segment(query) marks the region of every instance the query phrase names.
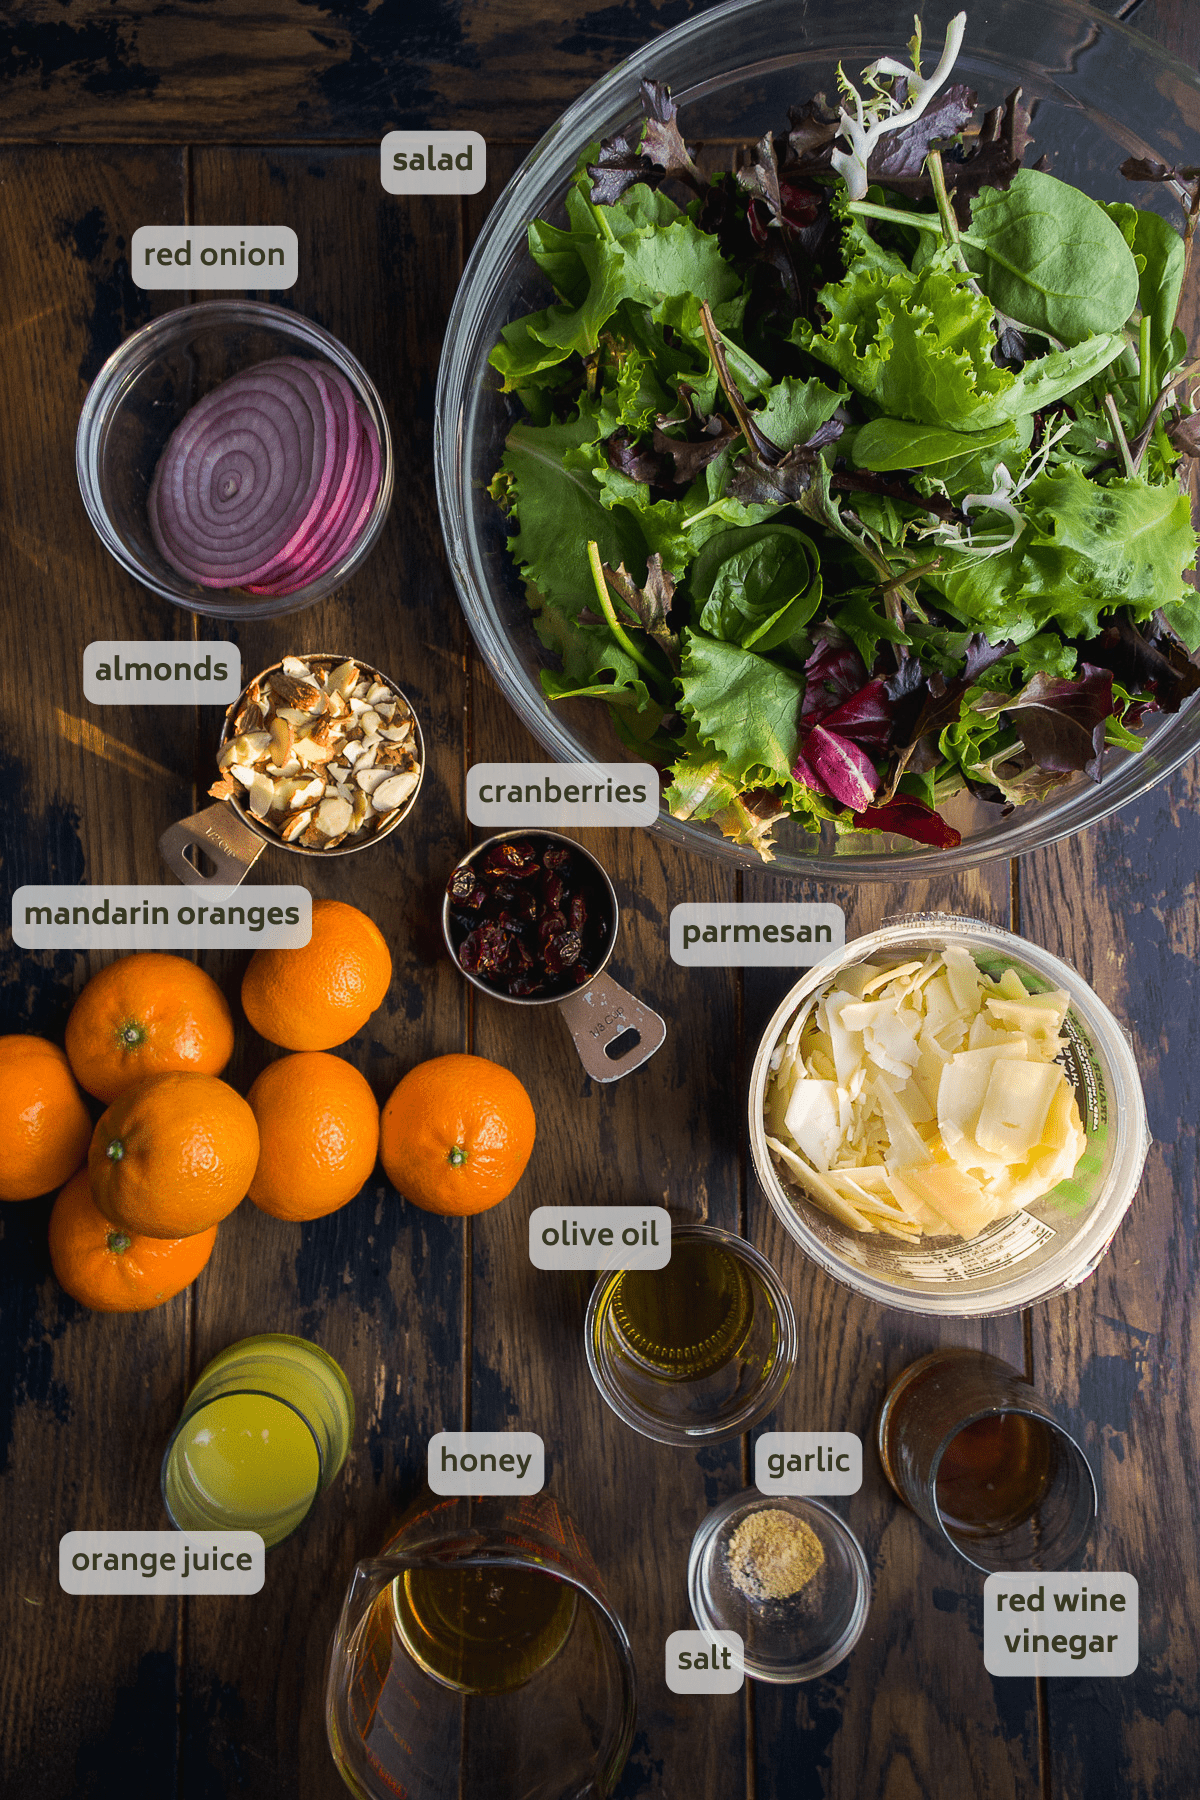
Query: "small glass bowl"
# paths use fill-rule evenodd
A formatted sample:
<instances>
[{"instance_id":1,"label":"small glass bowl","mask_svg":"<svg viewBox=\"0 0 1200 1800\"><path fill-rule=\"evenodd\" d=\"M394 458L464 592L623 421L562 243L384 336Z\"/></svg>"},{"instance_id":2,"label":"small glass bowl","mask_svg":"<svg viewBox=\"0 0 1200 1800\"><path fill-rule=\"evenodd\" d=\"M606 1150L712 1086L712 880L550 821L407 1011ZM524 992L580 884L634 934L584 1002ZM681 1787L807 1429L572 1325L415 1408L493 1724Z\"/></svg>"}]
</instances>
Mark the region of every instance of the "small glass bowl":
<instances>
[{"instance_id":1,"label":"small glass bowl","mask_svg":"<svg viewBox=\"0 0 1200 1800\"><path fill-rule=\"evenodd\" d=\"M730 1497L706 1516L693 1538L688 1567L689 1602L700 1630L734 1630L743 1638L746 1676L754 1679L782 1684L811 1680L827 1672L848 1655L864 1629L870 1603L870 1577L865 1555L856 1537L831 1508L816 1499L761 1494L752 1489ZM763 1511L782 1511L804 1522L820 1540L825 1562L797 1593L785 1599L756 1598L743 1593L731 1576L728 1555L730 1541L748 1516Z\"/></svg>"},{"instance_id":2,"label":"small glass bowl","mask_svg":"<svg viewBox=\"0 0 1200 1800\"><path fill-rule=\"evenodd\" d=\"M742 1238L711 1226L678 1224L672 1227L672 1262L685 1246L705 1246L723 1251L732 1262L741 1288L728 1332L697 1347L699 1360L693 1373L681 1368L665 1369L663 1361L639 1354L618 1325L622 1285L630 1272L618 1270L603 1275L593 1291L586 1316L585 1345L589 1369L604 1399L625 1423L656 1442L678 1445L721 1441L750 1429L773 1409L792 1374L797 1356L797 1327L790 1300L770 1262ZM639 1282L670 1279L670 1263L661 1271L632 1271Z\"/></svg>"},{"instance_id":3,"label":"small glass bowl","mask_svg":"<svg viewBox=\"0 0 1200 1800\"><path fill-rule=\"evenodd\" d=\"M156 595L198 614L243 620L280 617L314 605L343 585L369 554L387 517L393 493L394 463L390 432L379 393L361 365L339 341L315 323L280 307L246 300L221 300L180 307L154 320L124 341L105 363L88 391L76 433L76 467L82 498L100 541L121 566ZM348 380L378 434L381 452L380 484L364 526L341 558L316 579L286 595L260 595L236 588L205 588L177 572L160 554L150 530L146 503L155 468L172 432L195 403L225 379L282 354L329 362Z\"/></svg>"}]
</instances>

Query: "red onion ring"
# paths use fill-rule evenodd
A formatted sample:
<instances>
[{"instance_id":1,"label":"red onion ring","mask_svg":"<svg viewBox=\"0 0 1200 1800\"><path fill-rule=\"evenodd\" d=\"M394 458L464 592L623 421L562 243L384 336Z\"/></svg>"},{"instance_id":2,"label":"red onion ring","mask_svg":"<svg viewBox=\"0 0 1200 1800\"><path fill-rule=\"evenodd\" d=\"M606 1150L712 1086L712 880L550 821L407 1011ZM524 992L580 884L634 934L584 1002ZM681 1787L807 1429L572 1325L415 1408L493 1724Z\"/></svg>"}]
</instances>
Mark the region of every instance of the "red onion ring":
<instances>
[{"instance_id":1,"label":"red onion ring","mask_svg":"<svg viewBox=\"0 0 1200 1800\"><path fill-rule=\"evenodd\" d=\"M382 462L378 435L347 378L328 364L290 356L264 361L219 385L189 410L167 443L154 472L147 503L150 531L163 558L179 573L205 587L246 587L249 591L280 595L293 592L336 564L361 530L378 491Z\"/></svg>"}]
</instances>

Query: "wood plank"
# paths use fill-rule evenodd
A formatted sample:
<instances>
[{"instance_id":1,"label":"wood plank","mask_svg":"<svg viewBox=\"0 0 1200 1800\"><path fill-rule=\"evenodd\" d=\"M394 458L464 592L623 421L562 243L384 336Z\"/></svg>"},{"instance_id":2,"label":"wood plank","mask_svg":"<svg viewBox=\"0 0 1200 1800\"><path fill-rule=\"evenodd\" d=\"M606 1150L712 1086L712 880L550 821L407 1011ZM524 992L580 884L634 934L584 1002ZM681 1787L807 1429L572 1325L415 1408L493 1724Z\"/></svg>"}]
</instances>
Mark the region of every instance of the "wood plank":
<instances>
[{"instance_id":1,"label":"wood plank","mask_svg":"<svg viewBox=\"0 0 1200 1800\"><path fill-rule=\"evenodd\" d=\"M562 6L547 0L493 0L488 6L352 7L301 0L210 0L201 13L184 0L66 0L14 0L0 39L9 92L0 135L9 140L303 142L377 139L390 128L474 128L489 136L537 138L582 91L655 35L716 5L717 0L646 0L620 7ZM1143 13L1187 12L1184 0L1144 0ZM1099 11L1127 10L1129 0L1100 0Z\"/></svg>"},{"instance_id":2,"label":"wood plank","mask_svg":"<svg viewBox=\"0 0 1200 1800\"><path fill-rule=\"evenodd\" d=\"M674 0L641 0L634 8L597 9L577 3L566 10L548 0L497 0L485 7L367 8L291 0L259 0L249 9L238 0L210 0L201 13L183 0L151 5L144 0L70 0L66 10L54 0L17 0L0 31L0 52L9 83L2 136L11 140L237 142L377 141L388 129L430 126L536 139L581 92L628 54L684 16ZM692 0L685 12L700 12L718 0Z\"/></svg>"},{"instance_id":3,"label":"wood plank","mask_svg":"<svg viewBox=\"0 0 1200 1800\"><path fill-rule=\"evenodd\" d=\"M744 1791L746 1761L745 1707L742 1697L675 1697L664 1685L664 1645L670 1631L693 1626L685 1586L691 1536L707 1508L743 1485L741 1444L736 1439L693 1454L653 1443L627 1428L607 1407L587 1372L582 1333L592 1276L536 1271L529 1264L527 1218L535 1206L583 1202L668 1205L676 1217L741 1229L737 980L730 972L687 972L671 963L667 936L671 906L680 901L733 899L735 873L680 852L654 835L634 830L573 833L609 868L623 912L611 969L616 979L656 1009L668 1023L667 1041L647 1065L608 1087L584 1075L564 1023L553 1008L519 1009L480 996L474 1010L473 1049L518 1072L535 1101L540 1135L528 1172L511 1200L474 1223L472 1424L477 1430L511 1426L539 1431L547 1446L547 1486L561 1498L583 1531L630 1637L638 1676L638 1720L633 1749L616 1795L622 1800L653 1790L668 1800L723 1800ZM512 713L476 654L472 657L472 761L544 760L547 755ZM516 145L489 159L489 184L501 186L525 152ZM476 231L493 196L486 193L467 205L468 229Z\"/></svg>"},{"instance_id":4,"label":"wood plank","mask_svg":"<svg viewBox=\"0 0 1200 1800\"><path fill-rule=\"evenodd\" d=\"M458 620L442 558L431 470L431 399L442 328L460 266L459 212L455 202L390 197L379 186L377 157L360 151L196 151L193 164L193 217L200 224L247 216L298 230L301 277L286 302L324 325L359 357L382 391L396 451L396 502L380 542L350 586L302 616L236 630L248 674L295 649L337 649L380 666L408 692L425 734L428 768L418 806L400 831L353 862L302 860L270 848L253 870L252 883L303 881L315 895L349 900L377 921L393 953L394 981L383 1007L340 1053L365 1072L382 1101L410 1065L465 1044L465 989L443 955L438 928L440 870L454 857L462 813L461 751L464 689ZM299 1227L275 1221L246 1204L224 1229L212 1280L197 1304L195 1368L227 1343L259 1330L293 1331L325 1346L347 1370L359 1419L350 1460L304 1529L269 1556L266 1587L257 1597L191 1603L188 1610L182 1795L234 1794L314 1800L344 1792L325 1743L322 1704L324 1653L356 1559L376 1554L423 1478L425 1443L432 1432L458 1424L462 1386L462 1226L410 1208L377 1173L355 1203L329 1218ZM242 1091L273 1052L243 1025L231 1078ZM235 996L246 957L214 958Z\"/></svg>"},{"instance_id":5,"label":"wood plank","mask_svg":"<svg viewBox=\"0 0 1200 1800\"><path fill-rule=\"evenodd\" d=\"M9 276L0 292L0 335L8 350L0 407L4 452L0 638L9 694L0 741L3 773L0 848L7 894L24 882L159 880L152 835L190 796L190 720L173 736L153 709L96 710L82 698L81 657L89 638L190 636L186 615L160 608L107 557L84 512L74 477L74 430L89 382L118 340L164 304L131 288L123 253L126 208L148 222L174 217L182 190L181 158L173 153L25 149L5 152L0 207ZM9 1573L0 1602L0 1684L9 1698L0 1727L0 1768L30 1800L95 1789L122 1776L149 1791L168 1792L176 1761L176 1608L170 1600L74 1598L58 1590L58 1539L67 1529L159 1527L158 1464L182 1375L186 1304L181 1298L140 1319L92 1315L61 1292L51 1274L46 1243L48 1200L0 1208L0 1315L6 1324L0 1356L0 1554ZM105 954L19 953L7 936L0 954L5 1029L60 1038L74 995Z\"/></svg>"},{"instance_id":6,"label":"wood plank","mask_svg":"<svg viewBox=\"0 0 1200 1800\"><path fill-rule=\"evenodd\" d=\"M864 1482L859 1494L832 1502L863 1543L872 1575L872 1607L864 1635L850 1657L818 1682L788 1688L756 1684L754 1694L758 1800L791 1800L810 1793L824 1800L856 1800L863 1792L897 1797L969 1793L981 1800L1025 1800L1037 1779L1038 1732L1033 1681L992 1682L982 1663L982 1578L897 1502L882 1473L874 1446L875 1417L888 1384L908 1363L943 1343L979 1346L1023 1369L1021 1316L975 1321L906 1314L867 1303L809 1263L767 1202L748 1163L750 1237L782 1273L802 1325L798 1372L763 1430L852 1430L864 1440ZM1001 860L954 879L899 885L784 882L766 873L743 877L747 900L821 899L844 907L848 940L874 929L887 919L916 912L948 912L1009 924L1009 864ZM786 971L761 969L745 972L743 1093L761 1034L793 980Z\"/></svg>"},{"instance_id":7,"label":"wood plank","mask_svg":"<svg viewBox=\"0 0 1200 1800\"><path fill-rule=\"evenodd\" d=\"M1072 963L1133 1035L1154 1141L1142 1186L1097 1272L1076 1291L1033 1311L1035 1381L1085 1446L1101 1489L1100 1514L1088 1567L1132 1572L1140 1587L1140 1661L1136 1674L1122 1679L1048 1682L1054 1790L1133 1800L1180 1800L1193 1789L1197 1732L1194 1701L1200 1674L1200 1565L1194 1523L1199 1487L1194 1449L1200 1418L1189 1322L1200 1299L1197 1265L1196 1119L1200 1096L1196 1068L1197 1016L1195 891L1198 863L1195 820L1200 781L1194 760L1161 788L1074 840L1022 860L1021 901L1025 932Z\"/></svg>"}]
</instances>

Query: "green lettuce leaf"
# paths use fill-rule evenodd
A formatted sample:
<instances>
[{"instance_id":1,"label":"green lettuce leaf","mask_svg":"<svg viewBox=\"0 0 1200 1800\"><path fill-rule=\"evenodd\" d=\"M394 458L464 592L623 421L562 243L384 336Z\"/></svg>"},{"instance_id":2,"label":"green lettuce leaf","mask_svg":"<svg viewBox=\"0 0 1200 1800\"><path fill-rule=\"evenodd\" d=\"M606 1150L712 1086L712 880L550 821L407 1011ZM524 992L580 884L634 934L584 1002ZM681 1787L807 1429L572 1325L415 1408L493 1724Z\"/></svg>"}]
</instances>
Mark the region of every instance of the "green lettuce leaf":
<instances>
[{"instance_id":1,"label":"green lettuce leaf","mask_svg":"<svg viewBox=\"0 0 1200 1800\"><path fill-rule=\"evenodd\" d=\"M1123 235L1138 268L1138 306L1143 316L1151 321L1152 385L1155 393L1178 359L1174 327L1186 264L1184 239L1159 213L1136 208L1124 202L1116 202L1103 209Z\"/></svg>"},{"instance_id":2,"label":"green lettuce leaf","mask_svg":"<svg viewBox=\"0 0 1200 1800\"><path fill-rule=\"evenodd\" d=\"M741 787L784 783L792 787L791 773L799 744L799 720L805 685L804 677L750 651L718 641L691 629L684 632L680 711L694 726L698 738L717 753L724 773Z\"/></svg>"},{"instance_id":3,"label":"green lettuce leaf","mask_svg":"<svg viewBox=\"0 0 1200 1800\"><path fill-rule=\"evenodd\" d=\"M602 560L615 568L622 562L639 583L645 576L647 548L633 512L605 507L594 470L605 458L596 438L603 424L595 403L585 401L572 421L540 427L518 424L510 431L501 465L501 482L507 476L506 499L520 529L509 545L524 576L535 585L543 603L560 607L572 618L593 592L585 548L590 539L598 543Z\"/></svg>"},{"instance_id":4,"label":"green lettuce leaf","mask_svg":"<svg viewBox=\"0 0 1200 1800\"><path fill-rule=\"evenodd\" d=\"M1017 376L991 359L997 339L992 303L972 291L967 278L951 264L948 252L940 252L917 273L892 272L861 260L852 264L842 282L825 286L818 297L830 318L819 333L804 318L797 321L791 337L811 354L835 368L852 388L889 417L957 431L981 432L1051 404L1106 368L1126 347L1123 333L1098 334L1075 346L1029 361Z\"/></svg>"},{"instance_id":5,"label":"green lettuce leaf","mask_svg":"<svg viewBox=\"0 0 1200 1800\"><path fill-rule=\"evenodd\" d=\"M1177 488L1154 486L1139 479L1116 478L1102 488L1069 463L1045 470L1032 482L1024 498L1025 529L1012 550L984 559L946 547L940 567L925 578L959 620L983 630L994 642L1007 637L1020 644L1053 622L1066 637L1098 635L1100 612L1126 605L1135 619L1145 619L1162 606L1173 624L1191 632L1200 622L1197 596L1181 579L1195 558L1196 542L1187 499Z\"/></svg>"}]
</instances>

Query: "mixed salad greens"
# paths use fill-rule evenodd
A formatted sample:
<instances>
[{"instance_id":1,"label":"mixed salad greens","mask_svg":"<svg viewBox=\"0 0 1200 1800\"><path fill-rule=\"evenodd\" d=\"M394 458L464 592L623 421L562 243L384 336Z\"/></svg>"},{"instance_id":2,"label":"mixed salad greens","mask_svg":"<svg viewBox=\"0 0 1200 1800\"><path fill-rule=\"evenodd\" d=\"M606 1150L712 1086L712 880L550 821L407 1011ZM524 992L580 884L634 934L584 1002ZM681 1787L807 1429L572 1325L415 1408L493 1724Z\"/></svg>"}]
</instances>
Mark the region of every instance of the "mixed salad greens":
<instances>
[{"instance_id":1,"label":"mixed salad greens","mask_svg":"<svg viewBox=\"0 0 1200 1800\"><path fill-rule=\"evenodd\" d=\"M623 739L671 773L667 801L677 818L707 819L769 860L778 821L892 832L944 847L960 840L938 809L961 789L1006 806L1044 797L1082 772L1098 781L1106 744L1138 749L1137 727L1150 708L1173 711L1200 686L1200 595L1184 579L1198 547L1178 464L1200 448L1200 421L1188 393L1187 343L1176 321L1200 205L1200 171L1133 158L1122 167L1131 180L1165 183L1184 204L1185 229L1132 204L1101 205L1039 167L1023 167L1032 122L1018 88L975 129L976 93L948 81L966 25L958 14L932 77L922 77L919 23L907 63L886 57L864 71L862 93L839 71L840 105L818 95L791 111L789 131L760 140L749 166L705 180L681 137L667 87L644 82L645 126L586 151L566 196L566 225L531 224L529 247L560 299L508 326L490 359L522 406L490 493L504 509L540 637L562 665L541 675L548 695L607 700Z\"/></svg>"}]
</instances>

